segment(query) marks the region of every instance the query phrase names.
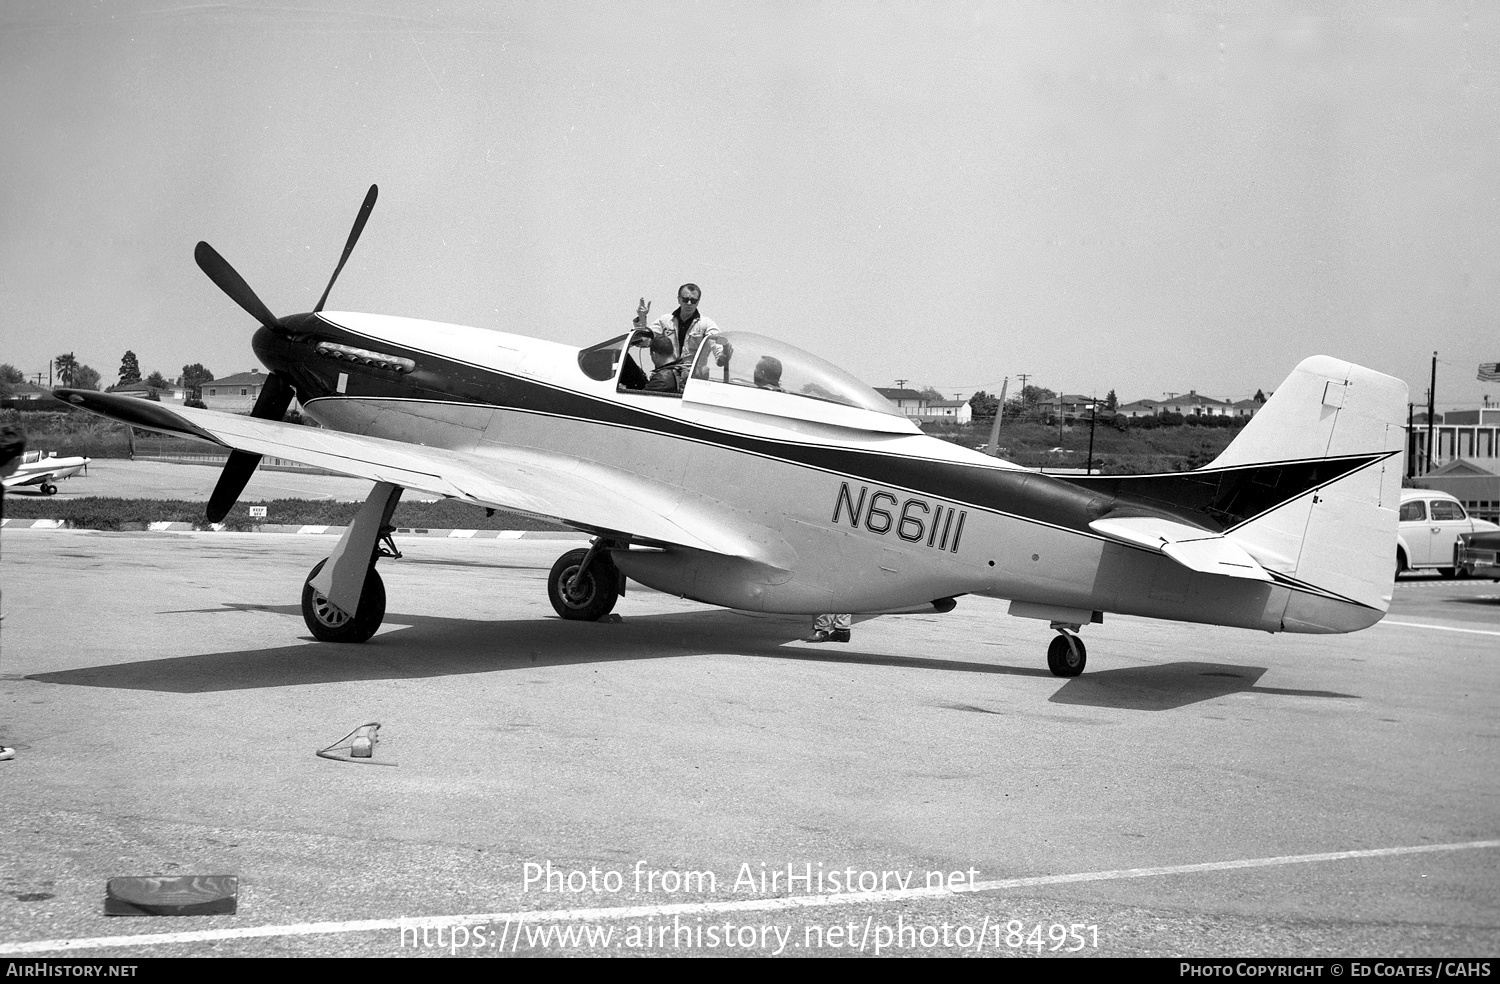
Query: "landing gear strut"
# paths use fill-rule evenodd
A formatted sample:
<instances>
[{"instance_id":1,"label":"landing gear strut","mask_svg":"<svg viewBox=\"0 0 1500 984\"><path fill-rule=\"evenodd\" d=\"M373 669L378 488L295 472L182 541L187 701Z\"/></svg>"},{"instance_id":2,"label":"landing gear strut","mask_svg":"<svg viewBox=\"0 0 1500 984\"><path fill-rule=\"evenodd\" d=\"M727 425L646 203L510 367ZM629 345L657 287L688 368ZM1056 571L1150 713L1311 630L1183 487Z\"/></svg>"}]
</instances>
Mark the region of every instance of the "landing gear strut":
<instances>
[{"instance_id":1,"label":"landing gear strut","mask_svg":"<svg viewBox=\"0 0 1500 984\"><path fill-rule=\"evenodd\" d=\"M303 585L302 610L305 622L314 637L322 641L353 643L363 643L377 631L385 615L386 597L382 579L375 569L376 561L382 557L401 557L390 535L395 531L389 521L403 489L387 483L377 483L330 556L313 567Z\"/></svg>"},{"instance_id":2,"label":"landing gear strut","mask_svg":"<svg viewBox=\"0 0 1500 984\"><path fill-rule=\"evenodd\" d=\"M1080 675L1083 671L1086 664L1086 648L1083 641L1076 633L1080 625L1053 622L1052 626L1059 634L1049 645L1047 658L1050 671L1056 676L1068 678Z\"/></svg>"},{"instance_id":3,"label":"landing gear strut","mask_svg":"<svg viewBox=\"0 0 1500 984\"><path fill-rule=\"evenodd\" d=\"M563 619L593 621L601 618L612 610L623 591L623 576L610 557L608 549L611 545L601 537L587 549L580 548L567 552L556 561L548 576L548 596L556 612Z\"/></svg>"}]
</instances>

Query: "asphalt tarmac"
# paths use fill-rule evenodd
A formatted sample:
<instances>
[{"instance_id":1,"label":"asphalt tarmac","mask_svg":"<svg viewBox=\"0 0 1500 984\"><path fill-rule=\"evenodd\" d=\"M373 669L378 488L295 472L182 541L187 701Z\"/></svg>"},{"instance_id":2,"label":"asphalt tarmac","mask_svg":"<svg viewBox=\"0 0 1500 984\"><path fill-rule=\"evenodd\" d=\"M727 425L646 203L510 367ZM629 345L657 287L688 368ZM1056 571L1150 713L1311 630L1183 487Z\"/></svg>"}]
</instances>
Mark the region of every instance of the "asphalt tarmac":
<instances>
[{"instance_id":1,"label":"asphalt tarmac","mask_svg":"<svg viewBox=\"0 0 1500 984\"><path fill-rule=\"evenodd\" d=\"M1500 584L1403 580L1386 621L1354 636L1274 636L1113 616L1085 629L1090 661L1084 677L1063 681L1045 670L1046 624L1007 617L1003 602L965 598L951 614L860 620L849 645L801 643L802 619L734 614L631 586L612 624L556 619L544 595L547 568L576 541L403 539L404 559L380 564L390 601L385 627L362 647L314 643L299 614L301 580L334 543L331 537L227 533L114 533L7 529L0 540L0 742L18 749L0 768L0 957L601 954L726 955L1494 956L1500 944ZM237 875L235 915L104 917L107 879L150 875ZM315 755L365 722L380 722L373 766Z\"/></svg>"}]
</instances>

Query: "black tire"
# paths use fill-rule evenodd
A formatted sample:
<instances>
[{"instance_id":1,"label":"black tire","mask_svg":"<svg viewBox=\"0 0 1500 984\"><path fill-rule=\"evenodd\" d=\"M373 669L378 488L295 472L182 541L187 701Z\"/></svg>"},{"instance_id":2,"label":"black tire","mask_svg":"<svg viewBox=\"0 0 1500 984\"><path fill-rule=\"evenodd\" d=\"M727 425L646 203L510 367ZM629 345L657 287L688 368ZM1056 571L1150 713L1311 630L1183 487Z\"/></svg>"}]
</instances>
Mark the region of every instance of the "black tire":
<instances>
[{"instance_id":1,"label":"black tire","mask_svg":"<svg viewBox=\"0 0 1500 984\"><path fill-rule=\"evenodd\" d=\"M327 562L326 558L312 568L306 579L302 595L302 611L306 625L315 637L321 641L347 643L361 643L367 641L381 625L385 613L386 597L383 581L374 566L367 572L357 612L352 618L330 604L325 596L313 589L310 583Z\"/></svg>"},{"instance_id":2,"label":"black tire","mask_svg":"<svg viewBox=\"0 0 1500 984\"><path fill-rule=\"evenodd\" d=\"M45 483L41 485L41 490L44 496L51 496L56 494L58 490L55 484Z\"/></svg>"},{"instance_id":3,"label":"black tire","mask_svg":"<svg viewBox=\"0 0 1500 984\"><path fill-rule=\"evenodd\" d=\"M1454 567L1443 567L1438 569L1438 572L1441 578L1446 579L1453 579L1458 575Z\"/></svg>"},{"instance_id":4,"label":"black tire","mask_svg":"<svg viewBox=\"0 0 1500 984\"><path fill-rule=\"evenodd\" d=\"M1395 575L1398 577L1407 571L1408 567L1405 553L1402 549L1398 548L1396 555Z\"/></svg>"},{"instance_id":5,"label":"black tire","mask_svg":"<svg viewBox=\"0 0 1500 984\"><path fill-rule=\"evenodd\" d=\"M1049 644L1047 657L1049 670L1056 676L1065 678L1076 677L1082 673L1086 664L1086 648L1082 640L1075 636L1068 636L1059 634Z\"/></svg>"},{"instance_id":6,"label":"black tire","mask_svg":"<svg viewBox=\"0 0 1500 984\"><path fill-rule=\"evenodd\" d=\"M574 577L588 550L580 548L565 553L557 560L550 571L547 584L549 600L560 617L570 620L595 621L609 613L618 601L619 572L606 551L599 551L584 572L581 583L574 586L572 591L565 591L563 585Z\"/></svg>"}]
</instances>

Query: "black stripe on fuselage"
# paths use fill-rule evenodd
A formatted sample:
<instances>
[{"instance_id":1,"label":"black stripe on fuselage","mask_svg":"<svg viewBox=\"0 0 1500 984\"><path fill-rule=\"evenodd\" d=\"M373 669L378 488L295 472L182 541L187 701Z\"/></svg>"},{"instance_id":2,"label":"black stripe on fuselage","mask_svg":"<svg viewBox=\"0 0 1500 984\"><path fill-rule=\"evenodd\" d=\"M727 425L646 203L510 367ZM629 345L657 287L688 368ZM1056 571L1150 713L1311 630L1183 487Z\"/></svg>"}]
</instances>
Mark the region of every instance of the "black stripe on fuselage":
<instances>
[{"instance_id":1,"label":"black stripe on fuselage","mask_svg":"<svg viewBox=\"0 0 1500 984\"><path fill-rule=\"evenodd\" d=\"M1186 518L1215 531L1227 531L1244 524L1294 498L1337 481L1396 452L1383 452L1324 458L1272 462L1188 472L1132 476L1057 476L1061 481L1116 498L1123 503L1139 503L1160 511Z\"/></svg>"},{"instance_id":2,"label":"black stripe on fuselage","mask_svg":"<svg viewBox=\"0 0 1500 984\"><path fill-rule=\"evenodd\" d=\"M1267 569L1267 573L1272 577L1274 583L1287 588L1326 599L1373 611L1385 611L1385 609L1339 594L1328 589L1274 570Z\"/></svg>"},{"instance_id":3,"label":"black stripe on fuselage","mask_svg":"<svg viewBox=\"0 0 1500 984\"><path fill-rule=\"evenodd\" d=\"M300 391L311 394L304 404L334 396L337 374L347 374L346 398L442 403L540 414L650 432L792 463L881 486L920 493L1096 537L1087 524L1106 515L1164 515L1212 532L1223 532L1385 457L1385 453L1250 465L1217 470L1141 476L1053 476L965 463L913 457L872 448L850 449L757 436L700 425L679 418L395 343L325 322L352 342L415 360L417 369L407 375L380 371L312 355L286 367ZM873 441L900 441L903 436L872 435ZM327 330L319 332L318 341L330 340Z\"/></svg>"}]
</instances>

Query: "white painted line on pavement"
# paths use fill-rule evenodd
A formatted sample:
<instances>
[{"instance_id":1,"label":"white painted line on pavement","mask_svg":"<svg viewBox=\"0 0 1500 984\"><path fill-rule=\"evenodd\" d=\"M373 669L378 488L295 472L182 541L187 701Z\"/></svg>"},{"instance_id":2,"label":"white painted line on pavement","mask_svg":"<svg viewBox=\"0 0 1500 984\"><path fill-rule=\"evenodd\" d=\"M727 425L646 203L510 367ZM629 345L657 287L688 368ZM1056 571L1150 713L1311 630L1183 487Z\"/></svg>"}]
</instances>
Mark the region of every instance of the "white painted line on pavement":
<instances>
[{"instance_id":1,"label":"white painted line on pavement","mask_svg":"<svg viewBox=\"0 0 1500 984\"><path fill-rule=\"evenodd\" d=\"M1500 631L1471 629L1428 624L1404 622L1386 619L1376 624L1385 625L1390 625L1474 634L1500 636Z\"/></svg>"},{"instance_id":2,"label":"white painted line on pavement","mask_svg":"<svg viewBox=\"0 0 1500 984\"><path fill-rule=\"evenodd\" d=\"M0 944L0 955L257 938L309 936L500 923L529 924L651 918L732 912L788 910L954 896L1051 885L1225 871L1312 863L1497 848L1500 839L1469 842L1344 851L1313 854L981 881L961 887L914 888L838 894L582 909L539 910L408 918L335 921L141 935L47 940Z\"/></svg>"}]
</instances>

